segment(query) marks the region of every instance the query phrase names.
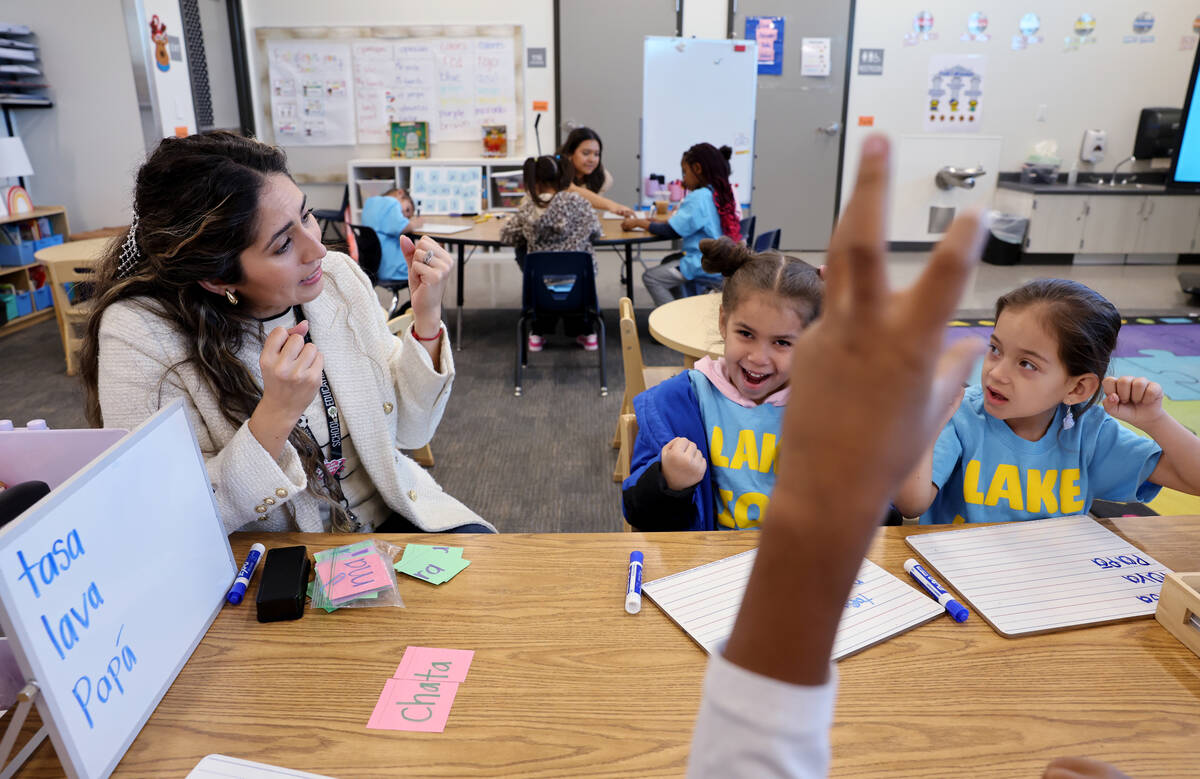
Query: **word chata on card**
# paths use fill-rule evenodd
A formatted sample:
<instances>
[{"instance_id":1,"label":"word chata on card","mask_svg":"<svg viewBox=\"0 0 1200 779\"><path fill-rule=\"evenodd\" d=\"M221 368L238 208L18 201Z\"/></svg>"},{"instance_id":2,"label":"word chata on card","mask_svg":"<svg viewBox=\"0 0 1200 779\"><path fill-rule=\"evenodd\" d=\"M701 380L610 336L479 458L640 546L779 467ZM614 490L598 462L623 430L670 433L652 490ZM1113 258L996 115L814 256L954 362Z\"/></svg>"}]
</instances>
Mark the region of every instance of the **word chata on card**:
<instances>
[{"instance_id":1,"label":"word chata on card","mask_svg":"<svg viewBox=\"0 0 1200 779\"><path fill-rule=\"evenodd\" d=\"M367 725L368 729L399 730L425 732L443 732L459 685L464 682L474 655L474 650L443 649L420 647L408 647L393 677L388 679Z\"/></svg>"}]
</instances>

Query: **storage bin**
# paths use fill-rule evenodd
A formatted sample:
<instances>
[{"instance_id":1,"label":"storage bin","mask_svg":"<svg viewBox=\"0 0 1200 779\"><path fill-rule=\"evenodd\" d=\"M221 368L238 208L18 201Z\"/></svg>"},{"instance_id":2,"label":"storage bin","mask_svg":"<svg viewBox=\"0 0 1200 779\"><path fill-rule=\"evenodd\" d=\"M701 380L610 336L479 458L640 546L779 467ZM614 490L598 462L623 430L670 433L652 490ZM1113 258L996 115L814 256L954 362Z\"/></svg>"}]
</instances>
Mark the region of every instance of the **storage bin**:
<instances>
[{"instance_id":1,"label":"storage bin","mask_svg":"<svg viewBox=\"0 0 1200 779\"><path fill-rule=\"evenodd\" d=\"M4 244L0 245L0 266L18 266L32 264L36 261L34 257L34 242L25 242L16 246Z\"/></svg>"},{"instance_id":2,"label":"storage bin","mask_svg":"<svg viewBox=\"0 0 1200 779\"><path fill-rule=\"evenodd\" d=\"M36 310L45 310L54 306L51 287L47 283L33 291L34 306Z\"/></svg>"},{"instance_id":3,"label":"storage bin","mask_svg":"<svg viewBox=\"0 0 1200 779\"><path fill-rule=\"evenodd\" d=\"M34 252L52 246L62 244L64 241L64 236L61 234L55 234L38 239L33 242Z\"/></svg>"},{"instance_id":4,"label":"storage bin","mask_svg":"<svg viewBox=\"0 0 1200 779\"><path fill-rule=\"evenodd\" d=\"M1020 182L1023 184L1056 184L1059 165L1052 164L1032 163L1027 162L1022 164L1020 175Z\"/></svg>"},{"instance_id":5,"label":"storage bin","mask_svg":"<svg viewBox=\"0 0 1200 779\"><path fill-rule=\"evenodd\" d=\"M33 309L32 294L28 291L20 290L15 293L16 301L16 312L18 317L28 315L33 313Z\"/></svg>"},{"instance_id":6,"label":"storage bin","mask_svg":"<svg viewBox=\"0 0 1200 779\"><path fill-rule=\"evenodd\" d=\"M4 317L6 321L10 321L16 318L17 314L15 288L10 284L6 285L0 285L0 306L4 311Z\"/></svg>"}]
</instances>

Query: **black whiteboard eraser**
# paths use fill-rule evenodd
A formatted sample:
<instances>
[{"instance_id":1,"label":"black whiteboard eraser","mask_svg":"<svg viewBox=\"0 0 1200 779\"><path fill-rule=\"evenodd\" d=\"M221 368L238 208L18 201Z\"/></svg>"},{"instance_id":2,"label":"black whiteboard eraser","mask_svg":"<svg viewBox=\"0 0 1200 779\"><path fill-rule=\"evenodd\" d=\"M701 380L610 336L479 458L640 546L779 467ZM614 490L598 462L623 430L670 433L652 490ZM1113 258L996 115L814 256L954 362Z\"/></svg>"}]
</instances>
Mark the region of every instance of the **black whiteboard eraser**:
<instances>
[{"instance_id":1,"label":"black whiteboard eraser","mask_svg":"<svg viewBox=\"0 0 1200 779\"><path fill-rule=\"evenodd\" d=\"M267 622L299 619L303 616L307 589L311 566L305 545L269 549L264 562L256 601L258 622Z\"/></svg>"}]
</instances>

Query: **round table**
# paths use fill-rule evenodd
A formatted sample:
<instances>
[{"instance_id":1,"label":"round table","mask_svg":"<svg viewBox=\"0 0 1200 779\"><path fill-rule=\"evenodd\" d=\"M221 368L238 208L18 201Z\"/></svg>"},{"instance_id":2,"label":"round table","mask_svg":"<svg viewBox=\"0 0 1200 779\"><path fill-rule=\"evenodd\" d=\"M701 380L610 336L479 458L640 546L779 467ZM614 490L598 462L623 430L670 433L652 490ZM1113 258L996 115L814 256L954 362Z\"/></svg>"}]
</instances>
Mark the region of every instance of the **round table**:
<instances>
[{"instance_id":1,"label":"round table","mask_svg":"<svg viewBox=\"0 0 1200 779\"><path fill-rule=\"evenodd\" d=\"M718 317L721 299L721 294L708 293L678 299L657 307L649 314L648 323L650 333L657 341L683 354L685 367L691 368L696 360L706 355L717 357L724 355L724 344L719 329Z\"/></svg>"},{"instance_id":2,"label":"round table","mask_svg":"<svg viewBox=\"0 0 1200 779\"><path fill-rule=\"evenodd\" d=\"M456 335L455 339L456 349L461 350L462 346L461 330L464 293L464 271L467 258L465 250L467 246L497 247L507 245L499 236L505 223L505 215L494 214L483 221L476 221L479 217L452 217L432 215L426 217L427 222L436 227L446 226L465 227L469 229L449 233L423 229L415 231L421 235L428 235L444 245L457 247ZM633 256L632 245L672 240L646 231L626 231L621 228L621 220L600 218L603 236L593 242L593 246L614 246L623 245L625 249L625 265L626 293L630 300L634 300L634 284L632 272Z\"/></svg>"},{"instance_id":3,"label":"round table","mask_svg":"<svg viewBox=\"0 0 1200 779\"><path fill-rule=\"evenodd\" d=\"M39 250L35 254L35 259L41 263L48 263L60 261L67 261L93 263L99 261L106 247L112 242L113 238L106 237L67 242Z\"/></svg>"}]
</instances>

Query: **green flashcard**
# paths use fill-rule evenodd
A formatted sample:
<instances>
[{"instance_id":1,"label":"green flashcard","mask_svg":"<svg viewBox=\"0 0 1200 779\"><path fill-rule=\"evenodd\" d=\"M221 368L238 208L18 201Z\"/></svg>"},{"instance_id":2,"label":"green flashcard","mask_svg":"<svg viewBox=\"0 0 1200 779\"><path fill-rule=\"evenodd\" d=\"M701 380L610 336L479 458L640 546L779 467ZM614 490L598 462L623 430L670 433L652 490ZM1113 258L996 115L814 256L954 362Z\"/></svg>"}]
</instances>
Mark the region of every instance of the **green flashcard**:
<instances>
[{"instance_id":1,"label":"green flashcard","mask_svg":"<svg viewBox=\"0 0 1200 779\"><path fill-rule=\"evenodd\" d=\"M462 549L409 544L401 560L394 565L395 571L439 585L448 581L463 570L470 564L469 560L461 559Z\"/></svg>"}]
</instances>

